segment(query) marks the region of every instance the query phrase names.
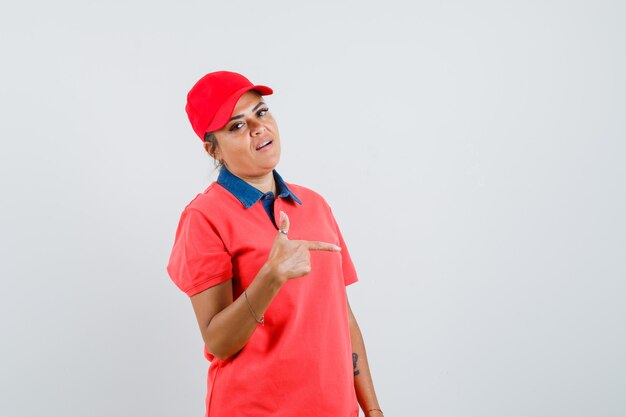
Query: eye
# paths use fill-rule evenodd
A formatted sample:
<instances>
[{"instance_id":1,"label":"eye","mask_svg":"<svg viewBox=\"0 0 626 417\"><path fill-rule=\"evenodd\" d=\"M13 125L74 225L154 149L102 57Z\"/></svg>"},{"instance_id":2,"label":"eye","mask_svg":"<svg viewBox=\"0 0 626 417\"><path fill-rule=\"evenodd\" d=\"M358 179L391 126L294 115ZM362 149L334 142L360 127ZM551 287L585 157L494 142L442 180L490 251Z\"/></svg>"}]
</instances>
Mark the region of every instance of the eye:
<instances>
[{"instance_id":1,"label":"eye","mask_svg":"<svg viewBox=\"0 0 626 417\"><path fill-rule=\"evenodd\" d=\"M257 112L257 116L259 117L262 117L266 115L266 114L269 110L270 109L266 107L261 109Z\"/></svg>"},{"instance_id":2,"label":"eye","mask_svg":"<svg viewBox=\"0 0 626 417\"><path fill-rule=\"evenodd\" d=\"M235 131L241 129L244 125L244 123L242 122L237 122L239 123L234 123L229 129L229 131Z\"/></svg>"}]
</instances>

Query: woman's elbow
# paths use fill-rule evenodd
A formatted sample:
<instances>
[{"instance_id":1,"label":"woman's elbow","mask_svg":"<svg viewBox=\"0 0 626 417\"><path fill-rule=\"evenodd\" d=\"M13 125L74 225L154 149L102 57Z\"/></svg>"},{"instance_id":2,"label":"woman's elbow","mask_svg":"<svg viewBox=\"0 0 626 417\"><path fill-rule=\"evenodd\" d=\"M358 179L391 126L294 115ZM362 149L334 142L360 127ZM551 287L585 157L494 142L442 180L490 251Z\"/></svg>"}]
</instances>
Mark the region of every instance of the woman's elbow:
<instances>
[{"instance_id":1,"label":"woman's elbow","mask_svg":"<svg viewBox=\"0 0 626 417\"><path fill-rule=\"evenodd\" d=\"M223 361L231 357L237 352L227 348L227 347L221 345L214 340L209 339L209 340L205 339L205 347L207 352L217 359Z\"/></svg>"}]
</instances>

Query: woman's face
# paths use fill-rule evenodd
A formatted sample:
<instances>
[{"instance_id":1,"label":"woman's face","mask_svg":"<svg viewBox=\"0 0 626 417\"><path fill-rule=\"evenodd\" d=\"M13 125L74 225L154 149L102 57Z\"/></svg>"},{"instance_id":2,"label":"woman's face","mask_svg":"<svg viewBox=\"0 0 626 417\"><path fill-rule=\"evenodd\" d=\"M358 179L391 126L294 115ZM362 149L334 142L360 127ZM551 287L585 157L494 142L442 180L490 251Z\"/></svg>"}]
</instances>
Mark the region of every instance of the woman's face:
<instances>
[{"instance_id":1,"label":"woman's face","mask_svg":"<svg viewBox=\"0 0 626 417\"><path fill-rule=\"evenodd\" d=\"M274 169L280 160L280 139L277 125L262 97L254 91L249 91L240 98L233 111L231 118L224 128L214 133L218 143L214 158L223 160L227 168L234 174L240 177L258 177L266 175Z\"/></svg>"}]
</instances>

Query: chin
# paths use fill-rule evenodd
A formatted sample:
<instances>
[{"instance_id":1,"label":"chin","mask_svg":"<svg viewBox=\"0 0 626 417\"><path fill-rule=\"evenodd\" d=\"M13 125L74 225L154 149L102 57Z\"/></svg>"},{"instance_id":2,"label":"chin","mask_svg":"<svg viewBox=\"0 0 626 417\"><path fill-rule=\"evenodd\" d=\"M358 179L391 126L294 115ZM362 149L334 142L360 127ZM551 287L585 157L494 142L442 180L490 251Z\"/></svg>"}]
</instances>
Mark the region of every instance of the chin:
<instances>
[{"instance_id":1,"label":"chin","mask_svg":"<svg viewBox=\"0 0 626 417\"><path fill-rule=\"evenodd\" d=\"M275 169L278 164L277 162L276 164L270 165L267 166L267 170L271 172L271 171Z\"/></svg>"},{"instance_id":2,"label":"chin","mask_svg":"<svg viewBox=\"0 0 626 417\"><path fill-rule=\"evenodd\" d=\"M270 172L274 169L275 169L278 164L279 161L277 159L276 162L270 162L266 164L264 164L258 167L258 170L264 173L264 174Z\"/></svg>"},{"instance_id":3,"label":"chin","mask_svg":"<svg viewBox=\"0 0 626 417\"><path fill-rule=\"evenodd\" d=\"M273 169L278 165L280 161L280 157L278 155L275 159L274 157L271 161L269 161L267 166L270 167L271 165L271 169Z\"/></svg>"}]
</instances>

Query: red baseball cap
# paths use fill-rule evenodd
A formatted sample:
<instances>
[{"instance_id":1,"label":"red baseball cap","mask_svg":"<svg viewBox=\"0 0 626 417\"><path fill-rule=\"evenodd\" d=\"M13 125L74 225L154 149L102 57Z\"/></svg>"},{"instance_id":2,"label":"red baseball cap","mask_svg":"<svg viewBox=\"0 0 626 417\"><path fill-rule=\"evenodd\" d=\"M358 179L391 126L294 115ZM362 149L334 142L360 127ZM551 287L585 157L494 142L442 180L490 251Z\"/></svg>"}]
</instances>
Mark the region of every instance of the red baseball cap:
<instances>
[{"instance_id":1,"label":"red baseball cap","mask_svg":"<svg viewBox=\"0 0 626 417\"><path fill-rule=\"evenodd\" d=\"M230 118L236 104L241 96L248 91L255 90L262 95L270 95L274 92L270 87L252 84L246 77L238 73L226 71L219 71L206 74L192 87L187 96L186 111L193 129L203 142L205 132L212 132L223 128Z\"/></svg>"}]
</instances>

